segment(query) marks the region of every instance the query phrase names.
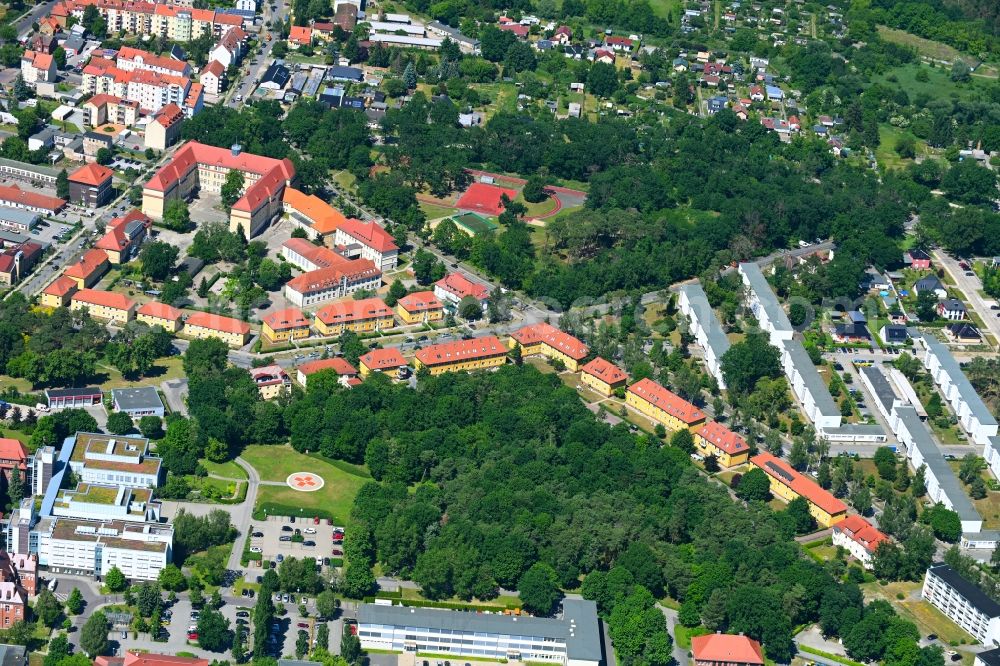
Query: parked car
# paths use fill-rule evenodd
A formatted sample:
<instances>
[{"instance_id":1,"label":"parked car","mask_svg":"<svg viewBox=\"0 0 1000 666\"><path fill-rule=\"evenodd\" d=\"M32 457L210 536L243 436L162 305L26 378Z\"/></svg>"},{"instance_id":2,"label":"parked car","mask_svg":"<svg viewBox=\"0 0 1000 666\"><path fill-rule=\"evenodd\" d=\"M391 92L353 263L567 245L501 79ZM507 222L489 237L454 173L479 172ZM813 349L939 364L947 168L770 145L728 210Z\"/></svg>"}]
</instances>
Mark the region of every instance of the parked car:
<instances>
[{"instance_id":1,"label":"parked car","mask_svg":"<svg viewBox=\"0 0 1000 666\"><path fill-rule=\"evenodd\" d=\"M316 545L315 541L311 540L310 540L303 541L303 546L306 547L313 547Z\"/></svg>"},{"instance_id":2,"label":"parked car","mask_svg":"<svg viewBox=\"0 0 1000 666\"><path fill-rule=\"evenodd\" d=\"M257 538L261 538L264 536L263 532L257 531L259 532L253 532L251 536Z\"/></svg>"},{"instance_id":3,"label":"parked car","mask_svg":"<svg viewBox=\"0 0 1000 666\"><path fill-rule=\"evenodd\" d=\"M281 527L281 531L284 532L293 532L293 528L289 526L285 525Z\"/></svg>"},{"instance_id":4,"label":"parked car","mask_svg":"<svg viewBox=\"0 0 1000 666\"><path fill-rule=\"evenodd\" d=\"M262 553L262 549L260 547L254 546L249 549L251 553Z\"/></svg>"},{"instance_id":5,"label":"parked car","mask_svg":"<svg viewBox=\"0 0 1000 666\"><path fill-rule=\"evenodd\" d=\"M190 641L197 641L198 639L198 634L195 632L192 632L188 633L187 638Z\"/></svg>"},{"instance_id":6,"label":"parked car","mask_svg":"<svg viewBox=\"0 0 1000 666\"><path fill-rule=\"evenodd\" d=\"M309 626L308 623L303 622L299 622L296 626L303 629L308 629Z\"/></svg>"},{"instance_id":7,"label":"parked car","mask_svg":"<svg viewBox=\"0 0 1000 666\"><path fill-rule=\"evenodd\" d=\"M293 539L292 538L291 536L282 536L278 538L280 542L289 542Z\"/></svg>"},{"instance_id":8,"label":"parked car","mask_svg":"<svg viewBox=\"0 0 1000 666\"><path fill-rule=\"evenodd\" d=\"M316 534L317 530L314 528L306 528L303 530L305 534Z\"/></svg>"},{"instance_id":9,"label":"parked car","mask_svg":"<svg viewBox=\"0 0 1000 666\"><path fill-rule=\"evenodd\" d=\"M249 618L251 614L247 611L239 611L235 614L237 618Z\"/></svg>"}]
</instances>

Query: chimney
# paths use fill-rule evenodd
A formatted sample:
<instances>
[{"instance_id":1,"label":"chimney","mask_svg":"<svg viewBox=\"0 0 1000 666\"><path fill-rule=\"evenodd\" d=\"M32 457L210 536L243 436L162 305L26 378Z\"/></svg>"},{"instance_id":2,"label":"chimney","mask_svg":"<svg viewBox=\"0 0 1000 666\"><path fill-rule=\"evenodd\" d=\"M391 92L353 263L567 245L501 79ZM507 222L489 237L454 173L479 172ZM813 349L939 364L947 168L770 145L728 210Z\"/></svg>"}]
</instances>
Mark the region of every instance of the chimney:
<instances>
[{"instance_id":1,"label":"chimney","mask_svg":"<svg viewBox=\"0 0 1000 666\"><path fill-rule=\"evenodd\" d=\"M231 147L231 151L233 156L237 156L240 154L241 150L241 145L239 144L233 144Z\"/></svg>"}]
</instances>

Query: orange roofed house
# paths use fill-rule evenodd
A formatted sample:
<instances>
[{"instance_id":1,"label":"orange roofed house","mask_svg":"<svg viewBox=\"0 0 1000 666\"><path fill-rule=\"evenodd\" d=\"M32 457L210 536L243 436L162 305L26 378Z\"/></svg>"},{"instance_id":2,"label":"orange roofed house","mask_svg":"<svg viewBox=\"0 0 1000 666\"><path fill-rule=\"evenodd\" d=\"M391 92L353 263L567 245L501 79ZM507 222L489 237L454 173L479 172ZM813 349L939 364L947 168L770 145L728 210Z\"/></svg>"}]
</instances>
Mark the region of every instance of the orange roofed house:
<instances>
[{"instance_id":1,"label":"orange roofed house","mask_svg":"<svg viewBox=\"0 0 1000 666\"><path fill-rule=\"evenodd\" d=\"M293 48L310 45L312 40L312 28L307 26L292 26L289 34L288 41Z\"/></svg>"},{"instance_id":2,"label":"orange roofed house","mask_svg":"<svg viewBox=\"0 0 1000 666\"><path fill-rule=\"evenodd\" d=\"M393 236L376 222L365 222L351 218L338 224L334 237L334 244L340 253L350 258L360 258L370 260L383 271L394 270L397 266L399 249Z\"/></svg>"},{"instance_id":3,"label":"orange roofed house","mask_svg":"<svg viewBox=\"0 0 1000 666\"><path fill-rule=\"evenodd\" d=\"M408 325L442 320L444 316L443 305L431 291L413 292L397 300L396 313L404 323Z\"/></svg>"},{"instance_id":4,"label":"orange roofed house","mask_svg":"<svg viewBox=\"0 0 1000 666\"><path fill-rule=\"evenodd\" d=\"M41 304L48 307L64 307L68 305L72 296L78 289L77 282L69 277L63 275L58 277L43 290L40 300Z\"/></svg>"},{"instance_id":5,"label":"orange roofed house","mask_svg":"<svg viewBox=\"0 0 1000 666\"><path fill-rule=\"evenodd\" d=\"M694 435L694 442L697 449L703 456L714 455L722 467L730 467L746 463L749 458L750 448L744 438L716 421L709 421Z\"/></svg>"},{"instance_id":6,"label":"orange roofed house","mask_svg":"<svg viewBox=\"0 0 1000 666\"><path fill-rule=\"evenodd\" d=\"M463 298L470 297L475 299L479 304L481 309L486 312L489 290L485 285L473 282L460 273L451 273L435 283L433 292L435 296L451 309L457 310Z\"/></svg>"},{"instance_id":7,"label":"orange roofed house","mask_svg":"<svg viewBox=\"0 0 1000 666\"><path fill-rule=\"evenodd\" d=\"M612 363L600 357L596 357L581 368L581 383L589 386L604 396L611 396L616 389L625 387L628 377L624 370Z\"/></svg>"},{"instance_id":8,"label":"orange roofed house","mask_svg":"<svg viewBox=\"0 0 1000 666\"><path fill-rule=\"evenodd\" d=\"M162 107L153 117L146 127L144 139L145 147L162 151L176 142L180 135L181 126L185 116L184 112L176 103L171 103Z\"/></svg>"},{"instance_id":9,"label":"orange roofed house","mask_svg":"<svg viewBox=\"0 0 1000 666\"><path fill-rule=\"evenodd\" d=\"M315 360L304 363L297 368L297 380L302 387L307 387L308 377L318 372L325 370L330 370L337 374L339 382L347 386L351 381L357 379L358 371L356 368L343 358L339 357L332 358Z\"/></svg>"},{"instance_id":10,"label":"orange roofed house","mask_svg":"<svg viewBox=\"0 0 1000 666\"><path fill-rule=\"evenodd\" d=\"M367 299L343 301L329 304L321 308L316 312L314 324L320 334L325 336L340 335L346 330L358 333L373 332L393 328L395 323L392 309L380 298L367 298Z\"/></svg>"},{"instance_id":11,"label":"orange roofed house","mask_svg":"<svg viewBox=\"0 0 1000 666\"><path fill-rule=\"evenodd\" d=\"M542 355L548 358L560 360L568 370L574 372L578 371L583 360L589 353L589 348L580 340L547 323L542 322L524 327L513 333L509 344L511 349L519 345L523 356Z\"/></svg>"},{"instance_id":12,"label":"orange roofed house","mask_svg":"<svg viewBox=\"0 0 1000 666\"><path fill-rule=\"evenodd\" d=\"M499 367L506 363L508 350L496 336L483 336L485 337L442 343L429 346L416 352L414 365L417 369L426 368L432 376L448 372L485 369Z\"/></svg>"},{"instance_id":13,"label":"orange roofed house","mask_svg":"<svg viewBox=\"0 0 1000 666\"><path fill-rule=\"evenodd\" d=\"M359 360L361 378L366 377L371 374L379 372L397 372L409 364L397 348L378 348L368 352L361 356Z\"/></svg>"},{"instance_id":14,"label":"orange roofed house","mask_svg":"<svg viewBox=\"0 0 1000 666\"><path fill-rule=\"evenodd\" d=\"M289 302L299 307L307 307L346 296L360 290L376 290L382 285L382 272L371 261L363 259L346 259L332 252L333 257L329 266L309 271L295 277L285 285L284 294Z\"/></svg>"},{"instance_id":15,"label":"orange roofed house","mask_svg":"<svg viewBox=\"0 0 1000 666\"><path fill-rule=\"evenodd\" d=\"M136 303L122 294L100 290L82 289L73 294L71 301L71 310L75 311L86 309L92 317L102 319L121 324L126 324L134 318Z\"/></svg>"},{"instance_id":16,"label":"orange roofed house","mask_svg":"<svg viewBox=\"0 0 1000 666\"><path fill-rule=\"evenodd\" d=\"M138 254L139 247L145 238L152 223L150 219L137 209L133 209L126 215L112 219L107 228L107 233L94 246L105 251L111 264L119 264L127 262Z\"/></svg>"},{"instance_id":17,"label":"orange roofed house","mask_svg":"<svg viewBox=\"0 0 1000 666\"><path fill-rule=\"evenodd\" d=\"M245 322L224 316L201 312L196 312L188 317L184 324L184 335L197 339L212 338L217 338L222 340L227 344L233 347L241 347L249 341L251 331L250 325Z\"/></svg>"},{"instance_id":18,"label":"orange roofed house","mask_svg":"<svg viewBox=\"0 0 1000 666\"><path fill-rule=\"evenodd\" d=\"M626 393L626 404L664 426L669 430L675 431L687 429L694 433L705 423L706 415L694 405L671 392L652 380L645 377L629 387Z\"/></svg>"},{"instance_id":19,"label":"orange roofed house","mask_svg":"<svg viewBox=\"0 0 1000 666\"><path fill-rule=\"evenodd\" d=\"M718 633L692 637L691 642L691 649L695 666L761 666L765 663L760 644L751 638L741 635L731 635Z\"/></svg>"},{"instance_id":20,"label":"orange roofed house","mask_svg":"<svg viewBox=\"0 0 1000 666\"><path fill-rule=\"evenodd\" d=\"M104 250L93 248L85 253L80 261L66 268L63 275L68 277L76 283L78 289L89 288L99 280L108 269L109 265L108 255Z\"/></svg>"},{"instance_id":21,"label":"orange roofed house","mask_svg":"<svg viewBox=\"0 0 1000 666\"><path fill-rule=\"evenodd\" d=\"M832 545L843 547L869 570L873 568L872 557L881 543L889 541L889 537L873 526L869 522L859 515L851 515L833 526Z\"/></svg>"},{"instance_id":22,"label":"orange roofed house","mask_svg":"<svg viewBox=\"0 0 1000 666\"><path fill-rule=\"evenodd\" d=\"M177 150L170 162L160 168L143 189L143 212L154 219L162 219L166 204L175 200L186 200L197 190L216 194L220 193L229 171L237 170L244 174L245 188L243 195L233 206L230 213L230 231L239 231L247 238L253 237L270 221L282 213L283 190L291 184L295 176L294 166L289 159L278 160L242 152L239 146L225 149L190 141Z\"/></svg>"},{"instance_id":23,"label":"orange roofed house","mask_svg":"<svg viewBox=\"0 0 1000 666\"><path fill-rule=\"evenodd\" d=\"M94 666L209 666L209 661L205 659L173 656L151 653L127 651L123 657L98 656L94 660Z\"/></svg>"},{"instance_id":24,"label":"orange roofed house","mask_svg":"<svg viewBox=\"0 0 1000 666\"><path fill-rule=\"evenodd\" d=\"M69 175L69 187L70 201L91 208L103 206L110 202L114 193L112 186L113 171L109 168L95 163L91 163L81 167Z\"/></svg>"},{"instance_id":25,"label":"orange roofed house","mask_svg":"<svg viewBox=\"0 0 1000 666\"><path fill-rule=\"evenodd\" d=\"M140 307L137 311L136 316L137 320L150 326L160 326L170 333L176 333L182 327L182 311L169 305L157 302L148 302Z\"/></svg>"},{"instance_id":26,"label":"orange roofed house","mask_svg":"<svg viewBox=\"0 0 1000 666\"><path fill-rule=\"evenodd\" d=\"M812 480L795 470L783 460L765 452L751 458L749 462L769 475L771 492L788 502L800 496L807 501L812 515L823 528L829 528L845 519L847 510L846 505Z\"/></svg>"},{"instance_id":27,"label":"orange roofed house","mask_svg":"<svg viewBox=\"0 0 1000 666\"><path fill-rule=\"evenodd\" d=\"M269 314L262 319L262 334L267 341L272 342L295 340L310 337L310 320L297 308L291 307Z\"/></svg>"},{"instance_id":28,"label":"orange roofed house","mask_svg":"<svg viewBox=\"0 0 1000 666\"><path fill-rule=\"evenodd\" d=\"M346 222L346 217L337 210L321 199L313 195L308 195L292 187L286 187L283 196L283 208L290 220L295 226L304 230L310 239L325 238L334 234L340 224Z\"/></svg>"}]
</instances>

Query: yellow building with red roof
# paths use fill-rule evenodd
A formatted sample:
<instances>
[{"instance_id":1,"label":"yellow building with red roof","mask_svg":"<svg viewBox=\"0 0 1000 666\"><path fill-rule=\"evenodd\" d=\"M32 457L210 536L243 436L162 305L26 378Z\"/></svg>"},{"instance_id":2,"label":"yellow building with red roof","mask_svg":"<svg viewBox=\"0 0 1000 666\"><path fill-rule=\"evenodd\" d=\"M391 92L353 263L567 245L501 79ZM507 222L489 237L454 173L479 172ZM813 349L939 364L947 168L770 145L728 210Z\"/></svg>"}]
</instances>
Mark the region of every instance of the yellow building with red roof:
<instances>
[{"instance_id":1,"label":"yellow building with red roof","mask_svg":"<svg viewBox=\"0 0 1000 666\"><path fill-rule=\"evenodd\" d=\"M416 352L414 364L417 369L426 368L432 376L448 372L478 370L499 367L506 363L508 350L496 336L485 336L480 338L461 340L431 345Z\"/></svg>"},{"instance_id":2,"label":"yellow building with red roof","mask_svg":"<svg viewBox=\"0 0 1000 666\"><path fill-rule=\"evenodd\" d=\"M358 333L367 333L390 329L395 326L395 320L392 309L380 298L375 297L365 299L344 301L331 303L319 309L315 314L314 325L321 335L327 336L340 335L346 330Z\"/></svg>"},{"instance_id":3,"label":"yellow building with red roof","mask_svg":"<svg viewBox=\"0 0 1000 666\"><path fill-rule=\"evenodd\" d=\"M298 308L290 307L265 316L262 321L262 335L268 342L284 342L307 338L311 333L309 320Z\"/></svg>"},{"instance_id":4,"label":"yellow building with red roof","mask_svg":"<svg viewBox=\"0 0 1000 666\"><path fill-rule=\"evenodd\" d=\"M58 277L43 290L40 300L41 304L48 307L64 307L68 305L72 296L78 289L77 282L69 277L63 275Z\"/></svg>"},{"instance_id":5,"label":"yellow building with red roof","mask_svg":"<svg viewBox=\"0 0 1000 666\"><path fill-rule=\"evenodd\" d=\"M409 294L397 300L396 313L403 322L408 325L442 320L444 316L443 303L430 291L422 291Z\"/></svg>"},{"instance_id":6,"label":"yellow building with red roof","mask_svg":"<svg viewBox=\"0 0 1000 666\"><path fill-rule=\"evenodd\" d=\"M746 463L749 458L750 448L745 439L725 426L715 421L708 421L694 436L695 447L704 456L712 455L716 457L720 465L726 468Z\"/></svg>"},{"instance_id":7,"label":"yellow building with red roof","mask_svg":"<svg viewBox=\"0 0 1000 666\"><path fill-rule=\"evenodd\" d=\"M250 325L243 321L219 315L202 312L196 312L188 317L184 324L184 335L197 339L216 338L223 340L227 344L234 347L241 347L249 341L251 331Z\"/></svg>"},{"instance_id":8,"label":"yellow building with red roof","mask_svg":"<svg viewBox=\"0 0 1000 666\"><path fill-rule=\"evenodd\" d=\"M136 303L122 294L100 290L82 289L73 294L70 307L72 311L76 311L86 309L92 317L124 324L130 321L134 318Z\"/></svg>"},{"instance_id":9,"label":"yellow building with red roof","mask_svg":"<svg viewBox=\"0 0 1000 666\"><path fill-rule=\"evenodd\" d=\"M548 358L560 360L569 371L576 372L580 369L580 365L589 353L589 349L586 344L574 337L545 322L525 326L512 334L509 344L511 349L520 345L522 356L542 355Z\"/></svg>"},{"instance_id":10,"label":"yellow building with red roof","mask_svg":"<svg viewBox=\"0 0 1000 666\"><path fill-rule=\"evenodd\" d=\"M362 355L359 360L360 376L364 378L373 373L386 372L398 372L399 369L408 365L406 360L398 349L394 348L376 348Z\"/></svg>"},{"instance_id":11,"label":"yellow building with red roof","mask_svg":"<svg viewBox=\"0 0 1000 666\"><path fill-rule=\"evenodd\" d=\"M97 282L109 268L109 259L107 254L104 250L93 248L85 253L78 262L66 268L63 274L74 281L79 289L89 288Z\"/></svg>"},{"instance_id":12,"label":"yellow building with red roof","mask_svg":"<svg viewBox=\"0 0 1000 666\"><path fill-rule=\"evenodd\" d=\"M601 357L596 357L581 368L581 383L589 386L604 396L611 396L616 389L625 387L628 377L624 370Z\"/></svg>"},{"instance_id":13,"label":"yellow building with red roof","mask_svg":"<svg viewBox=\"0 0 1000 666\"><path fill-rule=\"evenodd\" d=\"M182 319L183 314L182 311L169 305L153 301L151 301L139 307L136 313L136 319L141 322L150 326L160 326L170 333L175 333L179 331L183 324Z\"/></svg>"},{"instance_id":14,"label":"yellow building with red roof","mask_svg":"<svg viewBox=\"0 0 1000 666\"><path fill-rule=\"evenodd\" d=\"M797 471L786 462L765 451L750 459L750 464L766 473L770 479L770 491L787 502L801 497L807 501L811 514L822 528L829 528L845 519L847 512L846 504L821 487L813 480Z\"/></svg>"},{"instance_id":15,"label":"yellow building with red roof","mask_svg":"<svg viewBox=\"0 0 1000 666\"><path fill-rule=\"evenodd\" d=\"M626 393L626 404L636 410L673 431L686 429L694 433L705 423L706 415L693 404L685 400L648 378L644 378L629 387Z\"/></svg>"}]
</instances>

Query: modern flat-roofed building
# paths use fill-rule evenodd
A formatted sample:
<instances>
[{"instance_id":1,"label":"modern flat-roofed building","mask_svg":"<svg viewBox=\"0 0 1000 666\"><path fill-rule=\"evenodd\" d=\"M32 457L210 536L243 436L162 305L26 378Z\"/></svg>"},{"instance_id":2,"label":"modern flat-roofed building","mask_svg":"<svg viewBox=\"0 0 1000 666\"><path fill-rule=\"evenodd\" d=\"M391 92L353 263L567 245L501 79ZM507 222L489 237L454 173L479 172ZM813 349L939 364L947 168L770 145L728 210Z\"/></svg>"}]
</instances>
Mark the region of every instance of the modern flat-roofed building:
<instances>
[{"instance_id":1,"label":"modern flat-roofed building","mask_svg":"<svg viewBox=\"0 0 1000 666\"><path fill-rule=\"evenodd\" d=\"M703 350L703 359L707 370L716 380L720 388L726 388L721 368L721 359L730 346L730 342L713 310L701 285L697 283L682 285L678 292L678 308L689 320L691 325L690 329L699 345Z\"/></svg>"},{"instance_id":2,"label":"modern flat-roofed building","mask_svg":"<svg viewBox=\"0 0 1000 666\"><path fill-rule=\"evenodd\" d=\"M139 437L106 435L80 432L65 440L59 456L83 483L103 485L121 485L136 488L158 487L161 475L161 458L148 456L148 439ZM45 464L44 459L36 456L36 478L43 478L46 474L37 467Z\"/></svg>"},{"instance_id":3,"label":"modern flat-roofed building","mask_svg":"<svg viewBox=\"0 0 1000 666\"><path fill-rule=\"evenodd\" d=\"M134 420L145 416L156 416L163 417L165 413L164 406L156 388L152 386L112 389L112 401L114 411L128 413Z\"/></svg>"},{"instance_id":4,"label":"modern flat-roofed building","mask_svg":"<svg viewBox=\"0 0 1000 666\"><path fill-rule=\"evenodd\" d=\"M832 527L832 545L843 547L867 569L872 569L872 557L880 544L889 541L888 537L872 525L860 515L851 515Z\"/></svg>"},{"instance_id":5,"label":"modern flat-roofed building","mask_svg":"<svg viewBox=\"0 0 1000 666\"><path fill-rule=\"evenodd\" d=\"M947 564L937 563L927 569L922 589L922 597L943 613L956 624L985 646L996 647L1000 644L1000 605L974 584L961 576Z\"/></svg>"},{"instance_id":6,"label":"modern flat-roofed building","mask_svg":"<svg viewBox=\"0 0 1000 666\"><path fill-rule=\"evenodd\" d=\"M133 523L122 521L88 521L52 517L41 519L34 529L37 538L39 563L51 572L81 575L104 576L115 566L129 579L135 581L156 580L164 567L171 561L173 530L171 526L148 523Z\"/></svg>"},{"instance_id":7,"label":"modern flat-roofed building","mask_svg":"<svg viewBox=\"0 0 1000 666\"><path fill-rule=\"evenodd\" d=\"M794 331L788 318L758 265L754 263L740 263L738 269L746 288L746 304L756 317L761 328L768 333L772 345L781 348L781 341L792 339Z\"/></svg>"},{"instance_id":8,"label":"modern flat-roofed building","mask_svg":"<svg viewBox=\"0 0 1000 666\"><path fill-rule=\"evenodd\" d=\"M687 429L693 433L703 426L706 420L705 414L693 404L676 395L649 378L643 378L628 388L626 395L626 404L672 431Z\"/></svg>"},{"instance_id":9,"label":"modern flat-roofed building","mask_svg":"<svg viewBox=\"0 0 1000 666\"><path fill-rule=\"evenodd\" d=\"M833 399L828 388L801 342L797 340L783 340L780 346L782 366L793 392L801 405L805 414L814 425L818 431L822 432L827 429L838 428L841 424L843 417L838 406Z\"/></svg>"},{"instance_id":10,"label":"modern flat-roofed building","mask_svg":"<svg viewBox=\"0 0 1000 666\"><path fill-rule=\"evenodd\" d=\"M417 369L425 368L433 375L456 371L480 370L499 367L506 363L508 348L495 336L490 335L479 338L453 341L431 345L416 352L414 364Z\"/></svg>"},{"instance_id":11,"label":"modern flat-roofed building","mask_svg":"<svg viewBox=\"0 0 1000 666\"><path fill-rule=\"evenodd\" d=\"M371 374L381 372L398 372L400 368L406 367L408 364L406 360L396 348L373 349L359 358L360 374L362 378L366 377Z\"/></svg>"},{"instance_id":12,"label":"modern flat-roofed building","mask_svg":"<svg viewBox=\"0 0 1000 666\"><path fill-rule=\"evenodd\" d=\"M57 389L46 389L45 393L48 403L49 409L78 408L100 404L103 397L101 389L97 387L79 387L81 388Z\"/></svg>"},{"instance_id":13,"label":"modern flat-roofed building","mask_svg":"<svg viewBox=\"0 0 1000 666\"><path fill-rule=\"evenodd\" d=\"M0 228L6 229L18 233L28 233L37 226L40 219L39 214L32 211L4 206L0 208Z\"/></svg>"},{"instance_id":14,"label":"modern flat-roofed building","mask_svg":"<svg viewBox=\"0 0 1000 666\"><path fill-rule=\"evenodd\" d=\"M582 366L580 378L581 383L589 386L599 393L605 396L611 396L615 390L626 386L628 379L627 373L616 365L599 356Z\"/></svg>"},{"instance_id":15,"label":"modern flat-roofed building","mask_svg":"<svg viewBox=\"0 0 1000 666\"><path fill-rule=\"evenodd\" d=\"M423 291L408 294L397 301L396 313L405 325L441 321L444 317L443 303L430 291Z\"/></svg>"},{"instance_id":16,"label":"modern flat-roofed building","mask_svg":"<svg viewBox=\"0 0 1000 666\"><path fill-rule=\"evenodd\" d=\"M1000 648L996 648L978 653L975 657L973 666L1000 666Z\"/></svg>"},{"instance_id":17,"label":"modern flat-roofed building","mask_svg":"<svg viewBox=\"0 0 1000 666\"><path fill-rule=\"evenodd\" d=\"M847 505L822 488L811 479L798 472L785 462L766 452L750 458L750 464L764 471L768 475L772 492L786 501L790 501L800 497L804 498L809 505L810 512L821 527L829 528L846 518Z\"/></svg>"},{"instance_id":18,"label":"modern flat-roofed building","mask_svg":"<svg viewBox=\"0 0 1000 666\"><path fill-rule=\"evenodd\" d=\"M573 336L560 330L548 323L542 322L525 326L511 334L510 349L520 345L522 356L541 355L551 359L557 359L563 362L566 368L572 372L577 372L589 352L587 345Z\"/></svg>"},{"instance_id":19,"label":"modern flat-roofed building","mask_svg":"<svg viewBox=\"0 0 1000 666\"><path fill-rule=\"evenodd\" d=\"M715 633L691 638L691 651L695 666L763 666L765 662L760 644L756 641L744 635L734 635Z\"/></svg>"},{"instance_id":20,"label":"modern flat-roofed building","mask_svg":"<svg viewBox=\"0 0 1000 666\"><path fill-rule=\"evenodd\" d=\"M554 618L519 617L496 614L469 613L438 609L362 604L358 616L358 636L364 649L377 649L401 652L422 652L498 660L556 663L566 666L601 666L604 662L595 602L587 600L565 599L561 616Z\"/></svg>"},{"instance_id":21,"label":"modern flat-roofed building","mask_svg":"<svg viewBox=\"0 0 1000 666\"><path fill-rule=\"evenodd\" d=\"M224 316L201 312L196 312L188 317L184 325L184 334L197 339L212 338L219 338L231 347L241 347L249 341L251 331L250 325L245 322Z\"/></svg>"},{"instance_id":22,"label":"modern flat-roofed building","mask_svg":"<svg viewBox=\"0 0 1000 666\"><path fill-rule=\"evenodd\" d=\"M125 486L80 483L75 489L60 489L51 508L51 515L61 517L85 520L118 520L128 522L149 523L160 523L161 505L159 501L153 499L153 490L148 488L132 488Z\"/></svg>"},{"instance_id":23,"label":"modern flat-roofed building","mask_svg":"<svg viewBox=\"0 0 1000 666\"><path fill-rule=\"evenodd\" d=\"M730 467L746 463L749 458L750 448L744 438L723 425L715 421L708 421L694 436L695 446L703 456L713 455L717 458L719 465L723 467Z\"/></svg>"},{"instance_id":24,"label":"modern flat-roofed building","mask_svg":"<svg viewBox=\"0 0 1000 666\"><path fill-rule=\"evenodd\" d=\"M361 333L375 332L395 327L395 320L392 309L380 298L373 297L364 299L335 302L322 307L315 314L314 325L321 335L327 336L340 335L346 330Z\"/></svg>"}]
</instances>

